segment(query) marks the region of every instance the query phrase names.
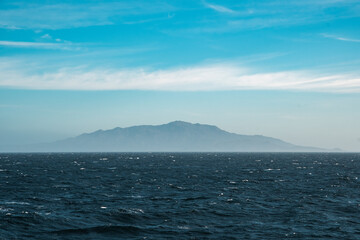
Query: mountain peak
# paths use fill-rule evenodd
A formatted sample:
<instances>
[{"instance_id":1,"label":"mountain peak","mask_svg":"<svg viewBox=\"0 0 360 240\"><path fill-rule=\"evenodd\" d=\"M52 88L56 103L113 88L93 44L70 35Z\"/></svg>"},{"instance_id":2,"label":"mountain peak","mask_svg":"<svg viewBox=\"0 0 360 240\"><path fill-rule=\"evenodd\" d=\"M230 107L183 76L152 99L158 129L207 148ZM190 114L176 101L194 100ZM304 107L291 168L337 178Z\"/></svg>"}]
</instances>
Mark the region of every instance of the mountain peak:
<instances>
[{"instance_id":1,"label":"mountain peak","mask_svg":"<svg viewBox=\"0 0 360 240\"><path fill-rule=\"evenodd\" d=\"M170 122L166 124L163 125L176 126L191 127L191 126L204 127L208 127L220 129L217 126L205 124L195 123L186 122L186 121L177 120L175 121Z\"/></svg>"},{"instance_id":2,"label":"mountain peak","mask_svg":"<svg viewBox=\"0 0 360 240\"><path fill-rule=\"evenodd\" d=\"M163 125L172 125L181 126L185 126L194 125L194 124L187 122L179 120L174 121L170 122L166 124Z\"/></svg>"}]
</instances>

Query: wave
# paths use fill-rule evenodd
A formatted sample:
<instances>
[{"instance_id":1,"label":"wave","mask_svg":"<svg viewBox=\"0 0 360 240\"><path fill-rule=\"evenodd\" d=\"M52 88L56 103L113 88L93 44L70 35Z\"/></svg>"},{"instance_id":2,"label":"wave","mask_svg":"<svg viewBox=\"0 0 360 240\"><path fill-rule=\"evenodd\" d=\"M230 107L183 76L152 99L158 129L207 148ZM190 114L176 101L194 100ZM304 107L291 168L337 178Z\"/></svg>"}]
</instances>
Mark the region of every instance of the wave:
<instances>
[{"instance_id":1,"label":"wave","mask_svg":"<svg viewBox=\"0 0 360 240\"><path fill-rule=\"evenodd\" d=\"M92 233L101 234L138 234L143 232L147 230L144 229L139 227L127 225L120 226L116 225L117 226L108 225L106 226L97 226L85 228L78 228L66 229L48 232L52 234L62 235L66 235L71 234L69 235L76 234L94 234Z\"/></svg>"}]
</instances>

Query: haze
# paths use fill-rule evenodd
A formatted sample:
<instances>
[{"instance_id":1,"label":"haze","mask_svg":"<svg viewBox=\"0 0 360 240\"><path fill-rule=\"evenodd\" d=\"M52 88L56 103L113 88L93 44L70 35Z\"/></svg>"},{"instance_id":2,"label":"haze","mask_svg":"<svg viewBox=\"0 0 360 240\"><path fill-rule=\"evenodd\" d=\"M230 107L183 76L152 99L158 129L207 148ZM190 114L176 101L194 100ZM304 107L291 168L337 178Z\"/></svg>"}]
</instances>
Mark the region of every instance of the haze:
<instances>
[{"instance_id":1,"label":"haze","mask_svg":"<svg viewBox=\"0 0 360 240\"><path fill-rule=\"evenodd\" d=\"M298 145L331 149L340 148L349 151L360 151L360 31L360 2L351 0L271 1L53 1L5 1L0 1L0 145L15 145L48 142L102 129L140 125L159 125L176 120L215 125L227 131L241 134L270 136Z\"/></svg>"}]
</instances>

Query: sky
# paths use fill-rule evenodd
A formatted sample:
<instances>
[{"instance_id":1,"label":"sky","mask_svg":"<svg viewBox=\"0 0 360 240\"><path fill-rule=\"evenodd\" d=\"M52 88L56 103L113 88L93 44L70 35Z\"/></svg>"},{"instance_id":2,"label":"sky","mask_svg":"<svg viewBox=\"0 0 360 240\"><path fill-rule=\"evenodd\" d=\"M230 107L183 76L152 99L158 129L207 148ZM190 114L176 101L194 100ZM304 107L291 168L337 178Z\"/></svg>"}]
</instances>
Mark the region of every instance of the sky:
<instances>
[{"instance_id":1,"label":"sky","mask_svg":"<svg viewBox=\"0 0 360 240\"><path fill-rule=\"evenodd\" d=\"M155 125L177 120L215 125L225 130L241 134L272 136L299 145L329 148L339 148L349 151L360 151L360 3L356 0L266 0L248 1L217 0L209 1L197 0L141 1L55 1L15 1L1 0L0 5L0 145L26 144L53 141L97 130L146 124Z\"/></svg>"}]
</instances>

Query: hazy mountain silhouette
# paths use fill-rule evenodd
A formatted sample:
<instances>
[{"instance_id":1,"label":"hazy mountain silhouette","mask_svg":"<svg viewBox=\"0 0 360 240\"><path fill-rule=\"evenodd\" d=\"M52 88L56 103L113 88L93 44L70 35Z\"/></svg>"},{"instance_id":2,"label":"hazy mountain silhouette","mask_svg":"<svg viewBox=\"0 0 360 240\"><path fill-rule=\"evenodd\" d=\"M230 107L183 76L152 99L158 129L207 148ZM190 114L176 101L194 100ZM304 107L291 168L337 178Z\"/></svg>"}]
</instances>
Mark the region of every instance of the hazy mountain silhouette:
<instances>
[{"instance_id":1,"label":"hazy mountain silhouette","mask_svg":"<svg viewBox=\"0 0 360 240\"><path fill-rule=\"evenodd\" d=\"M170 122L170 123L156 126L146 125L123 128L118 127L110 130L99 130L91 133L87 133L71 138L51 143L28 146L19 151L60 152L146 152L204 152L224 151L239 152L288 152L311 151L327 151L325 149L297 146L274 138L257 135L243 135L232 133L222 130L215 126L200 124L193 124L181 121Z\"/></svg>"}]
</instances>

